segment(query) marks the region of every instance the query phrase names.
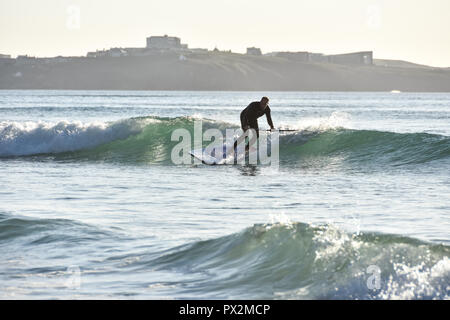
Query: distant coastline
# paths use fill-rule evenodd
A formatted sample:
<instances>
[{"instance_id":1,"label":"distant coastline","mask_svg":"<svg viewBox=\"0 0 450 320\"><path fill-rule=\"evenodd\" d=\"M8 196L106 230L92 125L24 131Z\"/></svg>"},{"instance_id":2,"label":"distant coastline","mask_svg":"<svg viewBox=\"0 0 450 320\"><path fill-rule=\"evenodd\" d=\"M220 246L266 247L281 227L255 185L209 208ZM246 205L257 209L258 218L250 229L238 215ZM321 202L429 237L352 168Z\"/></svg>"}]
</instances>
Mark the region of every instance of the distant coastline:
<instances>
[{"instance_id":1,"label":"distant coastline","mask_svg":"<svg viewBox=\"0 0 450 320\"><path fill-rule=\"evenodd\" d=\"M49 59L36 59L28 58L22 59L0 58L0 89L48 89L113 90L170 90L279 91L378 91L427 92L450 92L450 69L429 67L402 61L373 59L373 65L351 65L347 64L299 61L289 57L241 54L220 51L192 52L181 53L168 51L164 52L157 51L146 56L94 57L60 57Z\"/></svg>"}]
</instances>

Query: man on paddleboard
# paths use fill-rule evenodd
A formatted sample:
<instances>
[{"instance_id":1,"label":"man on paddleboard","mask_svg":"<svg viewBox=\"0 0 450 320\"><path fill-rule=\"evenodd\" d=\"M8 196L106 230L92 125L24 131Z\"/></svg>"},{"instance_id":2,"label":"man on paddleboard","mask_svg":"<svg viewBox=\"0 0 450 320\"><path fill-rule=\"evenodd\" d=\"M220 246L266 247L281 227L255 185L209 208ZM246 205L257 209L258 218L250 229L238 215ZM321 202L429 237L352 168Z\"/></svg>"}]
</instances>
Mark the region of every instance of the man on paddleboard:
<instances>
[{"instance_id":1,"label":"man on paddleboard","mask_svg":"<svg viewBox=\"0 0 450 320\"><path fill-rule=\"evenodd\" d=\"M257 139L259 136L259 132L258 121L257 119L266 114L267 121L271 129L274 130L274 126L272 120L270 107L268 106L269 100L267 97L262 97L261 101L255 101L251 103L242 111L240 115L241 125L242 130L245 132L250 129L254 129L256 131ZM236 148L238 143L237 139L234 144L234 148Z\"/></svg>"}]
</instances>

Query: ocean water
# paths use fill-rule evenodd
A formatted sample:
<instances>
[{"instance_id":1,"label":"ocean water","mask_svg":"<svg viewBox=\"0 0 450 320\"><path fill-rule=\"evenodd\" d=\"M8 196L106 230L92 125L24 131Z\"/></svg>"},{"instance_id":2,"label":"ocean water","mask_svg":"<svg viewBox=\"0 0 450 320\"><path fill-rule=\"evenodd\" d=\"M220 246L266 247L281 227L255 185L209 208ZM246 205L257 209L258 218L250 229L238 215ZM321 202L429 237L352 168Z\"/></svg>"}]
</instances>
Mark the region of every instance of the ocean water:
<instances>
[{"instance_id":1,"label":"ocean water","mask_svg":"<svg viewBox=\"0 0 450 320\"><path fill-rule=\"evenodd\" d=\"M31 91L0 91L0 299L425 299L450 299L450 93L438 93L193 92L171 91ZM171 140L171 132L182 127L193 133L194 122L202 120L203 128L238 128L241 108L264 95L269 96L275 127L299 130L279 135L279 167L267 165L234 165L212 166L192 164L176 165L171 161L171 150L179 142ZM265 118L259 118L260 128L267 128Z\"/></svg>"}]
</instances>

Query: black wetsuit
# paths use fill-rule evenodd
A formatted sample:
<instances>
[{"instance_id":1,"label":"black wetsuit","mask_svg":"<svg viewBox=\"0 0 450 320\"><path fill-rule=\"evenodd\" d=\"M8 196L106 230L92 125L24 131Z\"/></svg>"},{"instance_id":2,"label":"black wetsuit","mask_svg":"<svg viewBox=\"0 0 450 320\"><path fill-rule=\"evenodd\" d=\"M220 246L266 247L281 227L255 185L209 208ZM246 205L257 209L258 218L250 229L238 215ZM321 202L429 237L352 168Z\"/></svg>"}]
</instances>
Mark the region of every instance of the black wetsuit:
<instances>
[{"instance_id":1,"label":"black wetsuit","mask_svg":"<svg viewBox=\"0 0 450 320\"><path fill-rule=\"evenodd\" d=\"M273 124L271 116L271 111L269 105L263 110L261 109L261 105L259 101L256 101L249 104L240 114L241 126L244 131L245 126L246 127L255 129L258 138L259 136L259 132L258 123L257 119L265 114L266 115L267 121L270 127L273 128Z\"/></svg>"},{"instance_id":2,"label":"black wetsuit","mask_svg":"<svg viewBox=\"0 0 450 320\"><path fill-rule=\"evenodd\" d=\"M240 117L241 123L241 127L244 131L247 126L247 129L251 128L255 130L258 138L259 136L259 130L258 123L257 119L265 114L269 125L273 129L273 124L271 116L271 111L269 105L263 110L259 101L256 101L251 103L241 112ZM235 150L237 146L237 139L234 144Z\"/></svg>"}]
</instances>

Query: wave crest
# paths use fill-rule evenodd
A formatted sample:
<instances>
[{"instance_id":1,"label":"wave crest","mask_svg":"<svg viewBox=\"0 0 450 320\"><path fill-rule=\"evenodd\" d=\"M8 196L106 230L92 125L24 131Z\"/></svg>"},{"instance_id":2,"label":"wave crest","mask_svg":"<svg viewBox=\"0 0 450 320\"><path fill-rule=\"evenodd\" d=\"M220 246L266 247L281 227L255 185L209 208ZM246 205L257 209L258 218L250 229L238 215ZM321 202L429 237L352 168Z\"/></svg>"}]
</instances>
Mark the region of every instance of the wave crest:
<instances>
[{"instance_id":1,"label":"wave crest","mask_svg":"<svg viewBox=\"0 0 450 320\"><path fill-rule=\"evenodd\" d=\"M129 162L164 162L169 163L171 150L179 141L171 141L171 134L176 129L183 128L189 131L193 137L194 123L198 118L187 117L171 118L149 117L127 119L108 123L87 123L62 121L57 123L29 122L25 123L9 122L0 122L0 157L25 156L42 154L51 155L55 158L122 161ZM326 121L326 125L307 125L305 129L294 133L280 134L280 164L293 165L316 165L334 158L351 164L400 165L415 164L450 158L450 137L424 133L401 133L346 129ZM227 128L237 129L235 125L224 122L202 119L203 129L216 128L224 133ZM210 142L204 142L205 147Z\"/></svg>"},{"instance_id":2,"label":"wave crest","mask_svg":"<svg viewBox=\"0 0 450 320\"><path fill-rule=\"evenodd\" d=\"M248 297L294 299L449 299L448 285L450 278L450 247L426 243L415 239L387 234L369 233L357 235L347 233L331 225L315 227L301 223L256 225L241 232L227 236L186 245L165 252L157 259L139 263L141 268L153 267L157 270L169 270L186 273L198 279L195 284L189 283L189 295L207 291L220 298L222 292L231 292L234 297L244 298ZM371 266L380 269L380 288L370 287Z\"/></svg>"},{"instance_id":3,"label":"wave crest","mask_svg":"<svg viewBox=\"0 0 450 320\"><path fill-rule=\"evenodd\" d=\"M108 142L125 138L138 133L148 124L148 121L137 121L130 119L109 123L95 122L97 123L89 123L61 121L57 123L37 122L27 122L23 123L15 122L0 122L0 156L4 157L11 156L19 156L39 154L57 153L91 148Z\"/></svg>"}]
</instances>

